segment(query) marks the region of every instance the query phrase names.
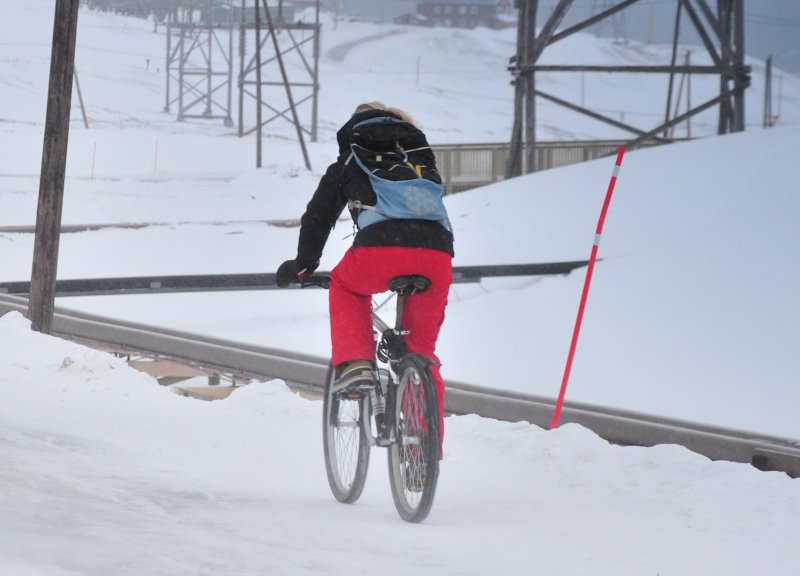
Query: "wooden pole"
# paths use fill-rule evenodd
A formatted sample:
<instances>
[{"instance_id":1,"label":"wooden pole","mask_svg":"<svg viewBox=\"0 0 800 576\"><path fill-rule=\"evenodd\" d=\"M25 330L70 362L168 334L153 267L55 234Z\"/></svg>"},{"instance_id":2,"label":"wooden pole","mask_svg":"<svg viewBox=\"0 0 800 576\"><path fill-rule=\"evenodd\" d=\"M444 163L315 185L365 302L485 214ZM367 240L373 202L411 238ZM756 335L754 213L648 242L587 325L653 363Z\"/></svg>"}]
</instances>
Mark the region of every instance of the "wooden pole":
<instances>
[{"instance_id":1,"label":"wooden pole","mask_svg":"<svg viewBox=\"0 0 800 576\"><path fill-rule=\"evenodd\" d=\"M50 74L41 171L28 315L31 320L33 330L50 334L52 326L60 230L68 140L79 0L56 0Z\"/></svg>"}]
</instances>

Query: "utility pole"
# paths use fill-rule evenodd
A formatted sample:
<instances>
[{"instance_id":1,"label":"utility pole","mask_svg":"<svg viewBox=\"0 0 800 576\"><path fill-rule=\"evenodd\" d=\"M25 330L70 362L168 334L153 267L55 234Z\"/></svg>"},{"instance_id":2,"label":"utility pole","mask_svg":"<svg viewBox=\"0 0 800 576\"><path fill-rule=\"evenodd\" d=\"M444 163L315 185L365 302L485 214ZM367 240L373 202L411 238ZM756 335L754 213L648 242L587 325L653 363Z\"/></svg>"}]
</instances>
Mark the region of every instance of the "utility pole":
<instances>
[{"instance_id":1,"label":"utility pole","mask_svg":"<svg viewBox=\"0 0 800 576\"><path fill-rule=\"evenodd\" d=\"M54 304L59 244L68 140L79 0L56 0L50 74L39 194L28 314L34 330L47 334L51 333Z\"/></svg>"}]
</instances>

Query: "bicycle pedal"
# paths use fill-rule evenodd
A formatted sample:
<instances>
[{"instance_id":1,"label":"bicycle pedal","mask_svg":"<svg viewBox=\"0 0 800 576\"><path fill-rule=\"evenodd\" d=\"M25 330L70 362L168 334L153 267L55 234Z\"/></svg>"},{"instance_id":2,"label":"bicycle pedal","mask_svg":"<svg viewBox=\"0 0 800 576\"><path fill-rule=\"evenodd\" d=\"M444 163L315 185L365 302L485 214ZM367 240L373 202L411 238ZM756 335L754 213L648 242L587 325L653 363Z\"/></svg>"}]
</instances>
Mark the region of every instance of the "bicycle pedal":
<instances>
[{"instance_id":1,"label":"bicycle pedal","mask_svg":"<svg viewBox=\"0 0 800 576\"><path fill-rule=\"evenodd\" d=\"M375 390L374 384L370 383L369 384L359 385L352 385L332 392L335 397L346 399L357 399L365 397Z\"/></svg>"}]
</instances>

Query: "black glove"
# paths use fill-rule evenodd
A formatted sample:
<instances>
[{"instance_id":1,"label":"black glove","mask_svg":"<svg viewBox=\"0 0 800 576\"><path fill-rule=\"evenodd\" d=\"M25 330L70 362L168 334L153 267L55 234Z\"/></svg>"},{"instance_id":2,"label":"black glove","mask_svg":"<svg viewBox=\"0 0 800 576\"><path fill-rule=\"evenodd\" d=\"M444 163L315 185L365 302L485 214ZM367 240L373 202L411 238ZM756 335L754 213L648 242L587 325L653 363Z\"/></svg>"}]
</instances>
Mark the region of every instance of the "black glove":
<instances>
[{"instance_id":1,"label":"black glove","mask_svg":"<svg viewBox=\"0 0 800 576\"><path fill-rule=\"evenodd\" d=\"M318 264L312 265L304 264L294 259L292 260L287 260L280 265L276 273L276 282L277 286L283 288L288 286L292 283L298 282L298 276L301 272L305 275L310 275L316 268Z\"/></svg>"}]
</instances>

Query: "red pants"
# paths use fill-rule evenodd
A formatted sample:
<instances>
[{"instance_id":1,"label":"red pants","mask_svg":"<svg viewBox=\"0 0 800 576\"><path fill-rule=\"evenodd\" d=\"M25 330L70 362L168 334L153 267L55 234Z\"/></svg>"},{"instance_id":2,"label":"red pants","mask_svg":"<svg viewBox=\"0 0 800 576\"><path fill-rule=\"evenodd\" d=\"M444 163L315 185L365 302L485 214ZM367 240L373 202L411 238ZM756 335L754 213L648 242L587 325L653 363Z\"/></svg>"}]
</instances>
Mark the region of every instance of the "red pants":
<instances>
[{"instance_id":1,"label":"red pants","mask_svg":"<svg viewBox=\"0 0 800 576\"><path fill-rule=\"evenodd\" d=\"M359 247L349 249L340 262L332 271L329 289L329 298L333 364L337 365L350 360L375 360L375 346L370 315L372 295L387 292L391 278L401 275L424 275L432 282L429 289L406 300L403 324L403 329L411 332L405 337L409 351L427 356L438 363L435 353L435 346L444 315L450 285L452 281L452 257L445 252L422 248L386 247ZM431 366L438 400L441 438L444 432L444 383L438 366Z\"/></svg>"}]
</instances>

